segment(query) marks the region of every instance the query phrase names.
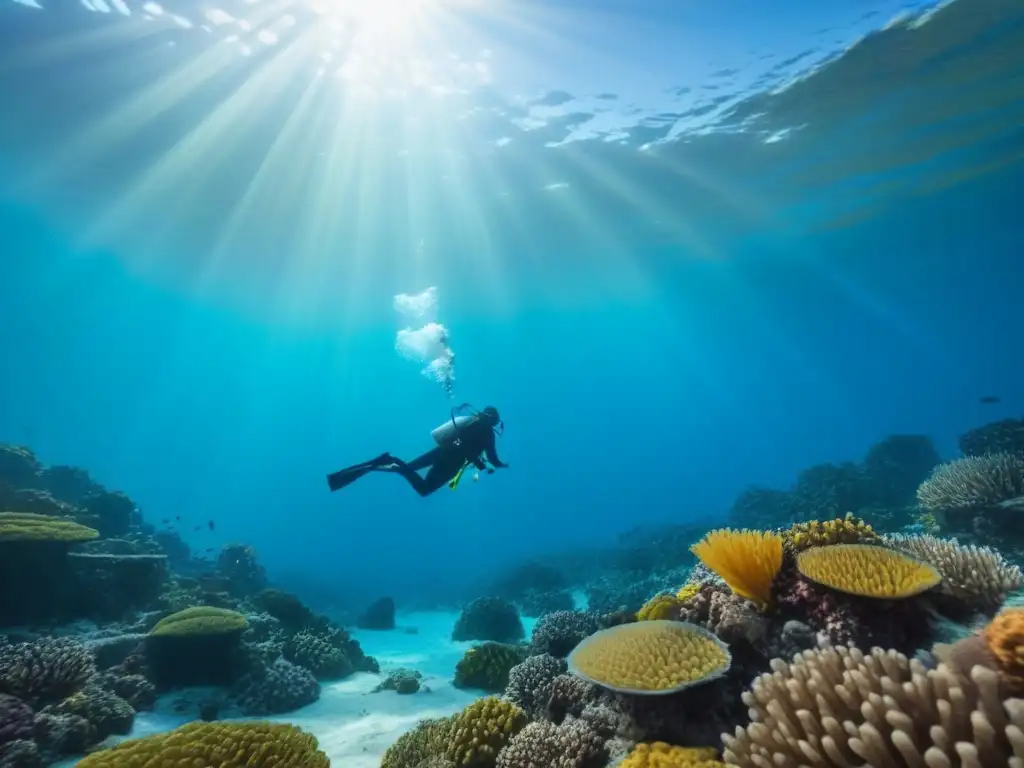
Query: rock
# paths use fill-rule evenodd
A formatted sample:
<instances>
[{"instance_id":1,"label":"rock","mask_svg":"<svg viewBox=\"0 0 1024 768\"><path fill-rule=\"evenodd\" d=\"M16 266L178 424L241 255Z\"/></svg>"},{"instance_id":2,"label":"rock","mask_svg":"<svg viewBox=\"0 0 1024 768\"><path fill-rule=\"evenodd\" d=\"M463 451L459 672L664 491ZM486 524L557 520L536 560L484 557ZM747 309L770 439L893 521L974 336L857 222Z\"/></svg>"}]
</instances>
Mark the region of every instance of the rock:
<instances>
[{"instance_id":1,"label":"rock","mask_svg":"<svg viewBox=\"0 0 1024 768\"><path fill-rule=\"evenodd\" d=\"M383 597L371 604L357 620L357 626L362 629L375 630L391 630L395 628L395 603L391 597Z\"/></svg>"}]
</instances>

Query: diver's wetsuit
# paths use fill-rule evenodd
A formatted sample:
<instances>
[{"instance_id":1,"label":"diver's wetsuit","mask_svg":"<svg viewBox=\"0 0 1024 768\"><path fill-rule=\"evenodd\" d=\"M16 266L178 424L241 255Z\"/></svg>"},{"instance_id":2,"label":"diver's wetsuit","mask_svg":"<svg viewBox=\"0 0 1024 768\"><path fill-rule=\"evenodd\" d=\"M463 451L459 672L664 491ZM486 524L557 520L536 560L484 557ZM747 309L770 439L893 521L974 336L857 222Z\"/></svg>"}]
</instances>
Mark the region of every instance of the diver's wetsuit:
<instances>
[{"instance_id":1,"label":"diver's wetsuit","mask_svg":"<svg viewBox=\"0 0 1024 768\"><path fill-rule=\"evenodd\" d=\"M371 471L393 472L400 475L422 496L428 496L455 478L467 462L482 470L488 468L483 458L496 468L508 467L498 457L496 451L494 427L499 423L497 411L493 409L486 409L480 418L460 428L454 440L431 450L408 463L386 453L369 461L329 475L327 480L332 491L340 490ZM417 471L429 467L426 477L419 475Z\"/></svg>"},{"instance_id":2,"label":"diver's wetsuit","mask_svg":"<svg viewBox=\"0 0 1024 768\"><path fill-rule=\"evenodd\" d=\"M481 420L468 425L459 431L457 442L435 448L408 463L393 457L390 466L379 467L380 471L398 472L422 496L430 495L453 479L467 462L481 469L486 468L481 456L496 468L506 467L496 454L495 434L490 423ZM418 470L430 467L425 478L418 474Z\"/></svg>"}]
</instances>

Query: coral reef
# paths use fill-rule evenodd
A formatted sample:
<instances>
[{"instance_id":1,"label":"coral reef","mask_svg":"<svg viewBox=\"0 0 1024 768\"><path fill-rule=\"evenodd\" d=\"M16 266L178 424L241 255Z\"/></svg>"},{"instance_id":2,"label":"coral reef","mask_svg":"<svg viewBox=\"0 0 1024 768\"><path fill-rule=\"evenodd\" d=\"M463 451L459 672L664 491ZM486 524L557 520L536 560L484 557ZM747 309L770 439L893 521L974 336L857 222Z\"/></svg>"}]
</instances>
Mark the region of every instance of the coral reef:
<instances>
[{"instance_id":1,"label":"coral reef","mask_svg":"<svg viewBox=\"0 0 1024 768\"><path fill-rule=\"evenodd\" d=\"M153 681L160 688L166 689L194 685L230 685L244 672L244 665L241 638L247 624L245 617L238 612L207 606L196 606L170 615L158 622L149 633L146 644L146 657Z\"/></svg>"},{"instance_id":2,"label":"coral reef","mask_svg":"<svg viewBox=\"0 0 1024 768\"><path fill-rule=\"evenodd\" d=\"M825 521L814 520L802 523L794 523L783 535L785 545L790 551L799 552L808 548L838 544L867 544L880 542L881 538L865 521L854 516L851 511L843 517Z\"/></svg>"},{"instance_id":3,"label":"coral reef","mask_svg":"<svg viewBox=\"0 0 1024 768\"><path fill-rule=\"evenodd\" d=\"M378 692L391 690L399 694L406 695L415 693L419 691L421 687L422 674L417 671L401 668L396 670L391 671L384 680L374 688L374 692Z\"/></svg>"},{"instance_id":4,"label":"coral reef","mask_svg":"<svg viewBox=\"0 0 1024 768\"><path fill-rule=\"evenodd\" d=\"M197 722L187 724L171 732L128 741L88 756L79 763L80 768L141 768L145 766L160 766L164 768L189 768L200 765L209 768L240 768L257 765L267 768L329 768L330 763L313 736L292 725L257 722L233 723L215 723Z\"/></svg>"},{"instance_id":5,"label":"coral reef","mask_svg":"<svg viewBox=\"0 0 1024 768\"><path fill-rule=\"evenodd\" d=\"M1015 419L1011 418L996 421L968 431L959 438L959 448L965 456L973 457L1005 453L1024 455L1024 419Z\"/></svg>"},{"instance_id":6,"label":"coral reef","mask_svg":"<svg viewBox=\"0 0 1024 768\"><path fill-rule=\"evenodd\" d=\"M513 604L499 598L487 597L476 599L464 608L453 629L452 639L458 641L477 641L516 642L524 638L525 632L517 610Z\"/></svg>"},{"instance_id":7,"label":"coral reef","mask_svg":"<svg viewBox=\"0 0 1024 768\"><path fill-rule=\"evenodd\" d=\"M555 679L567 671L567 664L563 659L547 654L528 657L509 671L507 684L504 697L518 706L531 717L538 717L546 708L551 697Z\"/></svg>"},{"instance_id":8,"label":"coral reef","mask_svg":"<svg viewBox=\"0 0 1024 768\"><path fill-rule=\"evenodd\" d=\"M697 748L673 746L664 742L638 743L621 764L620 768L724 768L725 764L717 760L718 754L715 748Z\"/></svg>"},{"instance_id":9,"label":"coral reef","mask_svg":"<svg viewBox=\"0 0 1024 768\"><path fill-rule=\"evenodd\" d=\"M560 725L542 721L529 723L513 737L499 753L496 762L496 768L533 768L538 765L547 768L602 768L608 758L604 741L586 722L576 720Z\"/></svg>"},{"instance_id":10,"label":"coral reef","mask_svg":"<svg viewBox=\"0 0 1024 768\"><path fill-rule=\"evenodd\" d=\"M305 630L297 633L284 644L283 657L288 661L308 669L319 680L339 679L351 674L353 670L351 661L342 649L332 644L325 638L309 631Z\"/></svg>"},{"instance_id":11,"label":"coral reef","mask_svg":"<svg viewBox=\"0 0 1024 768\"><path fill-rule=\"evenodd\" d=\"M807 549L797 556L797 566L801 575L818 584L856 596L895 599L911 597L934 587L942 580L939 572L931 566L917 561L895 550L877 546L854 544L841 544Z\"/></svg>"},{"instance_id":12,"label":"coral reef","mask_svg":"<svg viewBox=\"0 0 1024 768\"><path fill-rule=\"evenodd\" d=\"M256 665L252 671L237 682L234 691L236 700L243 713L249 716L266 716L279 714L297 709L312 703L318 699L320 694L320 685L312 673L303 667L290 663L281 657L271 663L264 665Z\"/></svg>"},{"instance_id":13,"label":"coral reef","mask_svg":"<svg viewBox=\"0 0 1024 768\"><path fill-rule=\"evenodd\" d=\"M768 605L772 599L772 585L783 564L783 538L773 532L739 531L724 529L711 532L691 548L695 555L710 569L720 576L735 594L763 605Z\"/></svg>"},{"instance_id":14,"label":"coral reef","mask_svg":"<svg viewBox=\"0 0 1024 768\"><path fill-rule=\"evenodd\" d=\"M523 661L528 650L526 647L492 642L486 642L468 650L457 664L453 684L459 688L475 688L491 693L496 693L504 691L509 681L510 670Z\"/></svg>"},{"instance_id":15,"label":"coral reef","mask_svg":"<svg viewBox=\"0 0 1024 768\"><path fill-rule=\"evenodd\" d=\"M589 637L570 654L568 661L569 668L574 674L609 689L626 693L663 693L674 692L712 680L724 674L730 668L731 658L727 646L712 633L697 625L670 621L646 621L602 630Z\"/></svg>"},{"instance_id":16,"label":"coral reef","mask_svg":"<svg viewBox=\"0 0 1024 768\"><path fill-rule=\"evenodd\" d=\"M82 644L72 639L51 639L46 638L29 642L0 645L0 692L17 697L35 707L57 702L81 689L96 671L94 658Z\"/></svg>"},{"instance_id":17,"label":"coral reef","mask_svg":"<svg viewBox=\"0 0 1024 768\"><path fill-rule=\"evenodd\" d=\"M543 653L562 658L566 657L581 641L598 630L599 626L597 617L591 613L576 611L556 611L543 616L535 625L531 635L531 643L536 653Z\"/></svg>"},{"instance_id":18,"label":"coral reef","mask_svg":"<svg viewBox=\"0 0 1024 768\"><path fill-rule=\"evenodd\" d=\"M918 488L917 497L923 509L937 513L947 513L967 510L990 509L1024 497L1024 454L1004 453L969 456L940 465Z\"/></svg>"}]
</instances>

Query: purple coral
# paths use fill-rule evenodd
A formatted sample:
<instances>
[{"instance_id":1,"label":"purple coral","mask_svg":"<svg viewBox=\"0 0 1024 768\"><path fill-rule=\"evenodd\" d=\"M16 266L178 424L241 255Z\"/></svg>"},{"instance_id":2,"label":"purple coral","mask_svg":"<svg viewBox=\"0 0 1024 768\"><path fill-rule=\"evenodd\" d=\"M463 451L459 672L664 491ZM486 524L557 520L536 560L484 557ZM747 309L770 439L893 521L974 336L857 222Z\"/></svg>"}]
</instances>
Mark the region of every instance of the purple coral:
<instances>
[{"instance_id":1,"label":"purple coral","mask_svg":"<svg viewBox=\"0 0 1024 768\"><path fill-rule=\"evenodd\" d=\"M15 696L34 706L59 701L81 689L96 671L94 657L81 643L66 638L56 639L43 638L32 642L0 645L0 692Z\"/></svg>"},{"instance_id":2,"label":"purple coral","mask_svg":"<svg viewBox=\"0 0 1024 768\"><path fill-rule=\"evenodd\" d=\"M567 665L565 661L547 654L529 657L521 663L512 667L509 673L509 680L504 694L506 699L510 700L532 716L536 716L546 708L552 692L555 678L567 672Z\"/></svg>"},{"instance_id":3,"label":"purple coral","mask_svg":"<svg viewBox=\"0 0 1024 768\"><path fill-rule=\"evenodd\" d=\"M0 693L0 745L13 741L32 738L33 724L33 711L26 703L14 696Z\"/></svg>"}]
</instances>

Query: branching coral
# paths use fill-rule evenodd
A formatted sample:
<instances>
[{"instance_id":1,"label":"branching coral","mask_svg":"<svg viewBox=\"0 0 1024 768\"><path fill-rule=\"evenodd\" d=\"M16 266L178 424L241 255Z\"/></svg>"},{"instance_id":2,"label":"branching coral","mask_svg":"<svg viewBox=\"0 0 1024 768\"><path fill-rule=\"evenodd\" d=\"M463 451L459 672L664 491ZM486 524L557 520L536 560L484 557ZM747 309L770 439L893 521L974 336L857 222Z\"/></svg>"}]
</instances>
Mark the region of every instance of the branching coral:
<instances>
[{"instance_id":1,"label":"branching coral","mask_svg":"<svg viewBox=\"0 0 1024 768\"><path fill-rule=\"evenodd\" d=\"M847 544L811 548L800 553L797 558L799 572L810 580L836 590L863 597L896 599L910 597L932 588L941 581L941 576L934 567L887 548L868 545Z\"/></svg>"},{"instance_id":2,"label":"branching coral","mask_svg":"<svg viewBox=\"0 0 1024 768\"><path fill-rule=\"evenodd\" d=\"M316 738L294 726L261 722L223 723L193 722L167 733L131 740L88 756L79 763L79 768L141 768L155 766L162 768L189 768L200 765L206 768L240 768L257 765L263 768L329 768L330 763L326 755L319 749Z\"/></svg>"},{"instance_id":3,"label":"branching coral","mask_svg":"<svg viewBox=\"0 0 1024 768\"><path fill-rule=\"evenodd\" d=\"M1007 562L1000 553L990 548L971 545L963 546L955 539L944 539L926 535L914 536L893 535L884 537L888 545L934 567L942 577L940 590L973 611L981 613L991 613L999 609L1009 594L1024 585L1024 577L1018 567Z\"/></svg>"},{"instance_id":4,"label":"branching coral","mask_svg":"<svg viewBox=\"0 0 1024 768\"><path fill-rule=\"evenodd\" d=\"M603 739L586 724L577 719L557 726L547 722L534 722L527 725L500 751L496 763L496 768L533 768L538 765L547 768L600 768L605 764L606 756Z\"/></svg>"},{"instance_id":5,"label":"branching coral","mask_svg":"<svg viewBox=\"0 0 1024 768\"><path fill-rule=\"evenodd\" d=\"M917 499L924 509L935 512L948 510L981 509L993 507L1024 496L1024 456L1012 453L996 453L979 456L970 456L942 464L918 487Z\"/></svg>"},{"instance_id":6,"label":"branching coral","mask_svg":"<svg viewBox=\"0 0 1024 768\"><path fill-rule=\"evenodd\" d=\"M115 694L90 683L84 688L68 697L58 704L46 707L42 712L54 715L75 715L88 721L94 731L93 738L95 742L99 742L114 734L126 735L130 732L135 716L135 711L127 702Z\"/></svg>"},{"instance_id":7,"label":"branching coral","mask_svg":"<svg viewBox=\"0 0 1024 768\"><path fill-rule=\"evenodd\" d=\"M527 658L521 663L511 668L504 696L534 718L546 708L550 699L555 678L565 673L567 669L566 661L547 654L542 654Z\"/></svg>"},{"instance_id":8,"label":"branching coral","mask_svg":"<svg viewBox=\"0 0 1024 768\"><path fill-rule=\"evenodd\" d=\"M782 566L783 556L783 541L780 535L770 532L722 530L709 532L702 540L690 549L705 565L724 579L733 592L762 606L770 604L772 597L772 585Z\"/></svg>"},{"instance_id":9,"label":"branching coral","mask_svg":"<svg viewBox=\"0 0 1024 768\"><path fill-rule=\"evenodd\" d=\"M316 701L320 694L320 686L315 677L306 669L282 659L278 659L272 663L256 670L239 681L236 686L238 703L243 712L250 716L264 716L278 714L294 710Z\"/></svg>"},{"instance_id":10,"label":"branching coral","mask_svg":"<svg viewBox=\"0 0 1024 768\"><path fill-rule=\"evenodd\" d=\"M345 653L340 649L332 645L320 636L304 630L295 634L284 646L283 650L285 659L309 670L319 680L325 680L342 678L352 673L353 667Z\"/></svg>"},{"instance_id":11,"label":"branching coral","mask_svg":"<svg viewBox=\"0 0 1024 768\"><path fill-rule=\"evenodd\" d=\"M69 639L42 639L29 643L0 645L0 692L16 696L34 706L38 706L59 701L82 688L96 671L93 655L81 644Z\"/></svg>"},{"instance_id":12,"label":"branching coral","mask_svg":"<svg viewBox=\"0 0 1024 768\"><path fill-rule=\"evenodd\" d=\"M727 672L732 661L728 649L715 635L702 627L684 622L662 621L648 621L609 628L592 635L575 649L568 659L569 669L574 674L610 690L636 694L662 694L671 693L715 679Z\"/></svg>"},{"instance_id":13,"label":"branching coral","mask_svg":"<svg viewBox=\"0 0 1024 768\"><path fill-rule=\"evenodd\" d=\"M801 766L820 768L943 766L950 768L987 768L991 766L1021 765L1024 758L1024 700L1001 700L998 673L976 665L968 678L941 664L929 671L922 663L892 651L876 649L869 653L842 647L804 652L789 663L774 659L771 672L761 675L743 696L753 722L723 737L725 763L744 768L797 768Z\"/></svg>"},{"instance_id":14,"label":"branching coral","mask_svg":"<svg viewBox=\"0 0 1024 768\"><path fill-rule=\"evenodd\" d=\"M458 688L474 688L493 693L502 692L508 685L510 670L524 660L528 647L518 646L491 642L487 642L467 650L461 660L457 663L453 684Z\"/></svg>"},{"instance_id":15,"label":"branching coral","mask_svg":"<svg viewBox=\"0 0 1024 768\"><path fill-rule=\"evenodd\" d=\"M562 658L566 656L584 639L598 630L598 621L595 615L580 611L556 611L542 617L534 627L531 638L532 645L538 653L545 653Z\"/></svg>"},{"instance_id":16,"label":"branching coral","mask_svg":"<svg viewBox=\"0 0 1024 768\"><path fill-rule=\"evenodd\" d=\"M852 512L848 512L844 517L826 521L813 520L808 522L794 524L790 529L783 533L786 548L798 552L813 547L840 544L872 543L880 540L879 535L862 519L854 516Z\"/></svg>"}]
</instances>

